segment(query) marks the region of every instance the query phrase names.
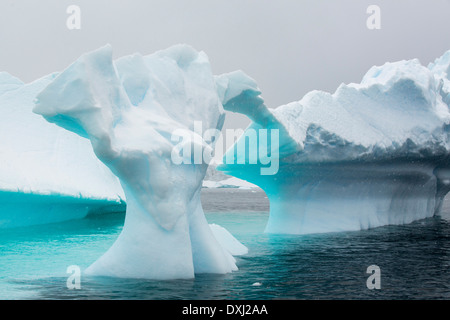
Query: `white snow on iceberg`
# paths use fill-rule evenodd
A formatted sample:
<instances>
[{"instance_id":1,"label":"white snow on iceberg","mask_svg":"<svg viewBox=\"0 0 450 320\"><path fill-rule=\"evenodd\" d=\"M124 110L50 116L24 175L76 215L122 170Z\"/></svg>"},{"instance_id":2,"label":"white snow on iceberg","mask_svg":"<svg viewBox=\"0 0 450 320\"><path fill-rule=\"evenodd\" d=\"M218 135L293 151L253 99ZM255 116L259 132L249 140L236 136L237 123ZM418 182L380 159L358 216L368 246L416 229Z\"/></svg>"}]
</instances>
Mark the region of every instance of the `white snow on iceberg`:
<instances>
[{"instance_id":1,"label":"white snow on iceberg","mask_svg":"<svg viewBox=\"0 0 450 320\"><path fill-rule=\"evenodd\" d=\"M224 228L216 224L209 224L210 227L215 237L224 248L226 250L232 254L233 256L237 256L244 255L248 253L248 248L246 247L235 238Z\"/></svg>"},{"instance_id":2,"label":"white snow on iceberg","mask_svg":"<svg viewBox=\"0 0 450 320\"><path fill-rule=\"evenodd\" d=\"M205 188L226 188L245 189L249 189L260 188L255 185L244 180L233 177L230 177L230 178L222 180L216 181L208 180L204 180L202 186Z\"/></svg>"},{"instance_id":3,"label":"white snow on iceberg","mask_svg":"<svg viewBox=\"0 0 450 320\"><path fill-rule=\"evenodd\" d=\"M27 84L5 72L0 72L0 108L2 116L0 120L0 187L0 228L16 227L55 222L85 217L88 213L124 210L124 195L118 180L105 165L99 161L93 152L89 142L68 131L47 122L41 117L32 112L33 100L38 92L53 80L55 74L47 76Z\"/></svg>"},{"instance_id":4,"label":"white snow on iceberg","mask_svg":"<svg viewBox=\"0 0 450 320\"><path fill-rule=\"evenodd\" d=\"M218 168L224 172L258 185L266 192L270 200L270 216L266 231L277 233L307 233L357 230L389 224L401 224L432 216L438 212L443 198L448 191L449 144L450 116L448 101L448 75L450 53L445 54L427 69L417 59L392 63L370 69L359 84L343 84L332 94L321 91L312 91L299 100L270 110L264 106L255 83L250 89L253 99L237 100L231 105L224 104L225 109L246 114L254 121L247 130L263 128L280 130L279 171L273 175L260 175L261 164L251 165L247 158L244 165L226 162ZM236 142L238 148L247 143L243 138ZM254 110L265 110L257 112L260 116L255 119Z\"/></svg>"}]
</instances>

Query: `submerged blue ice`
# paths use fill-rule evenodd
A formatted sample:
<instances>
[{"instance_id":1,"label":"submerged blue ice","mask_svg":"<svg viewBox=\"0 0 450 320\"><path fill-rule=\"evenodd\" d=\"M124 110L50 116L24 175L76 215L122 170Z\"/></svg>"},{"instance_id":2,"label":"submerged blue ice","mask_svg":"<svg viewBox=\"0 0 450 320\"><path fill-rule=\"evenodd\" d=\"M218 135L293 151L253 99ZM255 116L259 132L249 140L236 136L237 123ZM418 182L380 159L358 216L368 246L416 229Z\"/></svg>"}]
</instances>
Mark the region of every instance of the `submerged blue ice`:
<instances>
[{"instance_id":1,"label":"submerged blue ice","mask_svg":"<svg viewBox=\"0 0 450 320\"><path fill-rule=\"evenodd\" d=\"M56 74L49 75L27 84L5 72L0 72L0 108L2 116L0 122L0 229L64 221L83 217L98 212L123 211L125 198L119 181L104 164L99 161L92 150L89 142L68 131L47 122L40 116L32 113L34 97L53 80Z\"/></svg>"},{"instance_id":2,"label":"submerged blue ice","mask_svg":"<svg viewBox=\"0 0 450 320\"><path fill-rule=\"evenodd\" d=\"M422 66L418 60L402 61L372 67L358 84L342 84L334 94L320 91L311 91L300 100L274 109L265 108L255 83L253 87L253 100L235 101L232 105L224 104L225 109L246 114L253 121L246 132L263 128L280 131L279 171L273 175L260 175L261 164L250 164L247 156L244 164L238 164L237 156L232 163L224 157L223 164L218 168L226 173L258 185L266 192L270 200L270 217L266 228L267 232L297 234L357 230L391 224L403 224L438 214L444 197L450 188L449 160L450 142L449 80L450 68L450 51L427 67ZM228 156L236 148L247 149L246 155L250 153L245 133L228 152Z\"/></svg>"}]
</instances>

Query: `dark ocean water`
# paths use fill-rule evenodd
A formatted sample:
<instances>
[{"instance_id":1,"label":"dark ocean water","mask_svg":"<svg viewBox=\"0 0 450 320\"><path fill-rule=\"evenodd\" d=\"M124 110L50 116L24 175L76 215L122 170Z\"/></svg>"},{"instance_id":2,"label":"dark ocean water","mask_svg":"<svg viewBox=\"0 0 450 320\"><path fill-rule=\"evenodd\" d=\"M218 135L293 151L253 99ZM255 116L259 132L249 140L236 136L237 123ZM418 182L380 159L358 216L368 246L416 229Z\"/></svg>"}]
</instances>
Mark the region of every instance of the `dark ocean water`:
<instances>
[{"instance_id":1,"label":"dark ocean water","mask_svg":"<svg viewBox=\"0 0 450 320\"><path fill-rule=\"evenodd\" d=\"M121 231L124 214L111 214L49 225L3 230L0 234L0 299L192 299L196 300L213 299L423 299L450 299L450 222L441 218L432 218L401 226L388 226L362 231L307 235L272 235L263 233L268 216L269 203L264 193L260 191L229 189L204 189L202 200L208 221L224 226L239 240L249 248L249 254L237 258L238 271L224 275L201 274L190 280L160 281L82 277L80 290L69 290L66 286L67 277L66 268L70 265L78 265L82 270L108 249ZM380 289L368 289L366 283L369 276L366 269L373 264L380 268Z\"/></svg>"}]
</instances>

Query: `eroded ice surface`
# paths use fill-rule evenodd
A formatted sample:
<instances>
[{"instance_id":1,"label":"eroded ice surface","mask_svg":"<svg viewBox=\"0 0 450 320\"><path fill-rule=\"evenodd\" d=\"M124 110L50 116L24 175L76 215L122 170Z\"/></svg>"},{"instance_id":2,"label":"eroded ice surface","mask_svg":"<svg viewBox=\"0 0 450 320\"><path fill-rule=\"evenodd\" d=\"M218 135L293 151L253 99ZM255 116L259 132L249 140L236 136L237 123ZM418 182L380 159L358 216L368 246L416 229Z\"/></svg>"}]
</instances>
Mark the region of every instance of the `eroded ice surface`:
<instances>
[{"instance_id":1,"label":"eroded ice surface","mask_svg":"<svg viewBox=\"0 0 450 320\"><path fill-rule=\"evenodd\" d=\"M449 80L450 51L426 68L416 59L391 63L372 67L358 84L343 84L332 94L321 91L311 91L300 100L274 109L266 109L255 82L241 80L249 84L247 99L224 100L225 109L246 114L254 121L246 130L275 129L280 131L279 171L273 175L261 175L262 164L251 165L247 157L252 151L245 146L246 140L242 137L234 146L247 148L248 152L239 154L231 148L228 152L235 161L227 163L225 155L221 170L264 188L270 200L270 217L266 231L278 233L307 233L357 230L389 224L401 224L431 216L439 212L442 200L449 189L449 125L450 119L449 104ZM245 157L245 165L238 165L239 157ZM226 74L217 83L226 83Z\"/></svg>"},{"instance_id":2,"label":"eroded ice surface","mask_svg":"<svg viewBox=\"0 0 450 320\"><path fill-rule=\"evenodd\" d=\"M93 152L89 142L68 131L47 122L40 116L33 113L33 100L38 92L51 82L56 73L26 84L5 72L0 72L0 108L1 112L0 127L0 228L16 227L60 221L83 217L95 211L101 212L113 210L122 210L125 198L119 181L104 164L99 161Z\"/></svg>"},{"instance_id":3,"label":"eroded ice surface","mask_svg":"<svg viewBox=\"0 0 450 320\"><path fill-rule=\"evenodd\" d=\"M175 131L193 138L187 142L193 150L207 151L214 149L214 141L203 140L203 132L194 131L195 122L200 122L204 130L222 128L224 113L207 57L203 52L198 52L186 45L178 45L147 56L136 54L113 61L111 47L107 46L83 55L50 83L37 97L34 111L49 121L89 139L98 158L109 167L119 179L126 195L127 209L123 230L117 240L109 250L85 271L90 274L123 277L162 279L191 278L196 273L226 273L237 269L232 253L236 253L237 240L220 228L208 225L201 206L200 195L202 184L207 168L207 163L176 164L173 160L173 149L180 142L172 136ZM238 89L233 95L241 94Z\"/></svg>"}]
</instances>

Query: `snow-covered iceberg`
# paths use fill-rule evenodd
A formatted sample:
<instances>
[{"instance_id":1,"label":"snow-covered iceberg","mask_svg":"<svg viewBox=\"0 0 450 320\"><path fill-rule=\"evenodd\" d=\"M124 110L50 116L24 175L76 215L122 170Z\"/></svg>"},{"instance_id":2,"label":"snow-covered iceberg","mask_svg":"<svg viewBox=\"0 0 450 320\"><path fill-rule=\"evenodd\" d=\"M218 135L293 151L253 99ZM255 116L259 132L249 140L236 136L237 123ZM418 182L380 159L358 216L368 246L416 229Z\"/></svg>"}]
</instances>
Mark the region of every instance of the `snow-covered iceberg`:
<instances>
[{"instance_id":1,"label":"snow-covered iceberg","mask_svg":"<svg viewBox=\"0 0 450 320\"><path fill-rule=\"evenodd\" d=\"M127 207L125 222L122 232L112 247L86 270L86 274L110 276L159 279L192 278L195 273L226 273L237 269L232 253L244 252L232 236L216 226L209 226L205 218L200 200L202 182L208 166L206 162L174 163L173 156L179 141L173 137L173 132L181 132L193 139L186 139L189 149L205 151L214 149L214 141L203 139L203 133L195 129L195 123L201 123L204 130L213 129L220 130L224 120L224 112L207 56L186 45L179 45L145 56L138 54L123 57L113 61L111 47L107 46L83 55L59 75L37 96L34 111L49 121L89 139L96 155L119 178L126 197ZM236 90L235 95L239 97L240 91Z\"/></svg>"},{"instance_id":2,"label":"snow-covered iceberg","mask_svg":"<svg viewBox=\"0 0 450 320\"><path fill-rule=\"evenodd\" d=\"M56 74L52 74L27 84L5 72L0 72L0 79L0 151L0 229L63 221L83 217L91 213L124 210L125 198L119 181L104 164L99 161L93 152L89 142L72 133L46 121L40 116L33 113L33 98L55 78Z\"/></svg>"},{"instance_id":3,"label":"snow-covered iceberg","mask_svg":"<svg viewBox=\"0 0 450 320\"><path fill-rule=\"evenodd\" d=\"M449 78L450 51L426 68L417 59L386 64L372 67L358 84L341 84L334 94L321 91L312 91L299 100L271 110L265 106L256 83L250 79L235 73L220 76L217 83L226 83L228 78L241 78L248 86L246 99L224 99L224 109L245 114L254 122L245 131L251 133L256 132L259 140L261 129L278 131L278 141L269 141L278 145L277 155L272 160L277 162L278 170L272 174L262 174L261 168L268 167L261 161L253 165L249 158L254 150L248 149L248 135L244 134L224 157L223 164L217 168L226 173L251 182L264 189L270 199L270 217L265 231L275 233L292 233L296 234L356 230L391 224L403 224L438 214L443 198L450 188L449 157L450 114L449 110L450 92ZM241 154L234 150L245 150Z\"/></svg>"}]
</instances>

